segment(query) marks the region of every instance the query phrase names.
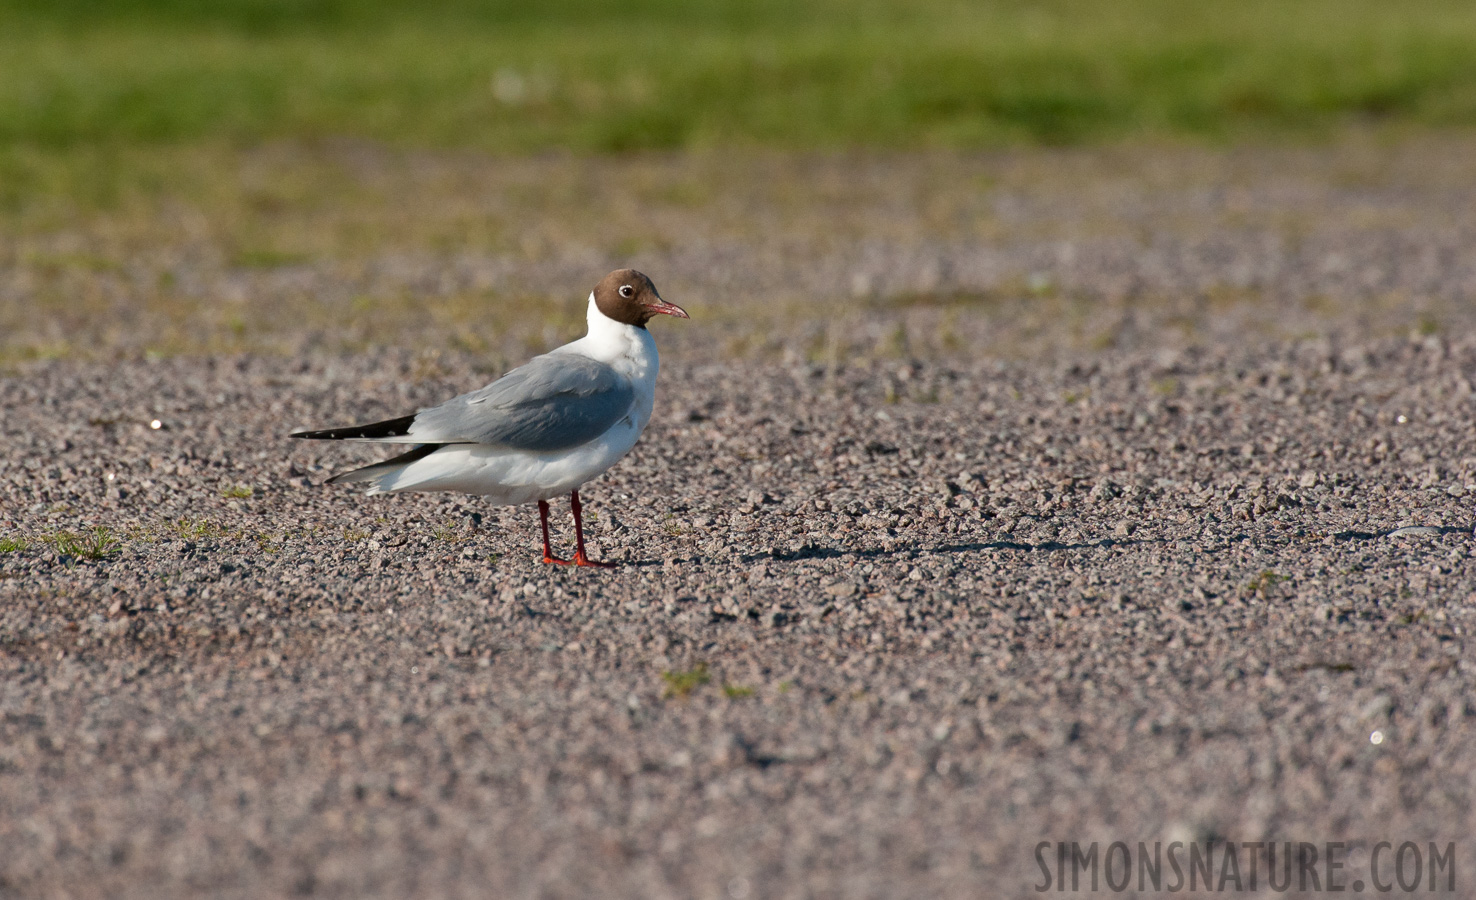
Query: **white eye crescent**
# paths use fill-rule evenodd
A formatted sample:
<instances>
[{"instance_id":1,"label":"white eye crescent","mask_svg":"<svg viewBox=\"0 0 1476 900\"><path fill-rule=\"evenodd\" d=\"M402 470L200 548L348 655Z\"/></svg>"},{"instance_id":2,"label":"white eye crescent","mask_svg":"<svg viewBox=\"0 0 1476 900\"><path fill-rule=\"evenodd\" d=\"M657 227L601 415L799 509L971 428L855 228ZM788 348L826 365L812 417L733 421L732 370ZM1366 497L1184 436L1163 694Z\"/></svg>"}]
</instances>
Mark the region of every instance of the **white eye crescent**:
<instances>
[{"instance_id":1,"label":"white eye crescent","mask_svg":"<svg viewBox=\"0 0 1476 900\"><path fill-rule=\"evenodd\" d=\"M619 292L622 297L629 298L633 296L634 292L633 288L629 285L624 285L620 287Z\"/></svg>"}]
</instances>

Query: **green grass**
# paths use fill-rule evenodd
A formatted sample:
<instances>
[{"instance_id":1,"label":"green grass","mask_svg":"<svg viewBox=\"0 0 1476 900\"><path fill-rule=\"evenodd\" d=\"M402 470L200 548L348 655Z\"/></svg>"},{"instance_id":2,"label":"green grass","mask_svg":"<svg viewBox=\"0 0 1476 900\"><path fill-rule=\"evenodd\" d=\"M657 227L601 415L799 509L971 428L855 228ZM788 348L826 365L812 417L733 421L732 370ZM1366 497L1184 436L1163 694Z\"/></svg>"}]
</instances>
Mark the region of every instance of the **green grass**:
<instances>
[{"instance_id":1,"label":"green grass","mask_svg":"<svg viewBox=\"0 0 1476 900\"><path fill-rule=\"evenodd\" d=\"M107 527L96 526L80 532L62 530L39 538L53 545L59 555L99 561L117 552L120 541Z\"/></svg>"},{"instance_id":2,"label":"green grass","mask_svg":"<svg viewBox=\"0 0 1476 900\"><path fill-rule=\"evenodd\" d=\"M684 671L667 671L662 673L662 679L667 684L663 696L667 698L684 698L688 696L699 687L710 683L711 677L707 663L698 661L692 669Z\"/></svg>"},{"instance_id":3,"label":"green grass","mask_svg":"<svg viewBox=\"0 0 1476 900\"><path fill-rule=\"evenodd\" d=\"M1290 580L1288 576L1283 575L1271 570L1264 570L1246 584L1245 593L1250 594L1257 594L1264 598L1270 590L1278 584Z\"/></svg>"},{"instance_id":4,"label":"green grass","mask_svg":"<svg viewBox=\"0 0 1476 900\"><path fill-rule=\"evenodd\" d=\"M267 249L240 249L231 258L232 265L241 268L275 268L302 264L311 261L311 256L307 254Z\"/></svg>"},{"instance_id":5,"label":"green grass","mask_svg":"<svg viewBox=\"0 0 1476 900\"><path fill-rule=\"evenodd\" d=\"M162 533L167 536L189 541L210 540L218 540L228 537L229 533L221 526L206 519L192 519L185 516L175 520L166 521L162 527Z\"/></svg>"},{"instance_id":6,"label":"green grass","mask_svg":"<svg viewBox=\"0 0 1476 900\"><path fill-rule=\"evenodd\" d=\"M464 147L519 152L557 148L598 152L753 144L784 147L954 147L1095 141L1149 133L1223 136L1249 132L1312 132L1353 120L1462 126L1476 122L1476 5L1457 0L1254 0L1237 4L1128 0L1108 5L1084 0L852 0L725 2L570 0L553 4L448 2L427 13L385 0L159 0L109 3L0 1L0 145L56 150L122 143L358 138L405 146Z\"/></svg>"},{"instance_id":7,"label":"green grass","mask_svg":"<svg viewBox=\"0 0 1476 900\"><path fill-rule=\"evenodd\" d=\"M467 541L471 536L459 521L448 519L431 527L431 535L437 540L445 543L456 544Z\"/></svg>"}]
</instances>

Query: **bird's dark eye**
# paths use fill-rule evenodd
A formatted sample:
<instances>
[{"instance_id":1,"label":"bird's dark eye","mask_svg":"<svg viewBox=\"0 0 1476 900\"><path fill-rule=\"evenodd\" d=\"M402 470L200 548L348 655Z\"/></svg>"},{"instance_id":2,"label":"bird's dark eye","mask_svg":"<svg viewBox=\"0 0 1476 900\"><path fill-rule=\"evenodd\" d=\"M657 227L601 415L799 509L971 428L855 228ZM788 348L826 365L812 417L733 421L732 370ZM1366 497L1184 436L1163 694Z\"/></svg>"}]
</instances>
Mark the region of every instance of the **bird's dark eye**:
<instances>
[{"instance_id":1,"label":"bird's dark eye","mask_svg":"<svg viewBox=\"0 0 1476 900\"><path fill-rule=\"evenodd\" d=\"M620 287L619 292L622 297L629 298L633 296L635 290L629 285L624 285Z\"/></svg>"}]
</instances>

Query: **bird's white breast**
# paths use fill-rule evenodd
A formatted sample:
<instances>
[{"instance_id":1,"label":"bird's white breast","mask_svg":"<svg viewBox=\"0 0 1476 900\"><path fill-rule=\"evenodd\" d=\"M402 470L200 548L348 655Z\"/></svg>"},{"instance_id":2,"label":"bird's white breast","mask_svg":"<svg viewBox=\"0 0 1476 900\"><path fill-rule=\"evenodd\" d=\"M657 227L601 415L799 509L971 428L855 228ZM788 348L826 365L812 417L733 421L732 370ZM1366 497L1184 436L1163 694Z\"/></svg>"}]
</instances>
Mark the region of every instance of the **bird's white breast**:
<instances>
[{"instance_id":1,"label":"bird's white breast","mask_svg":"<svg viewBox=\"0 0 1476 900\"><path fill-rule=\"evenodd\" d=\"M653 410L655 386L659 370L659 356L654 339L647 329L621 323L608 318L599 311L592 293L589 299L588 319L589 327L587 335L558 349L555 353L576 353L610 365L619 375L628 378L635 392L631 420L635 427L635 436L631 440L631 446L649 421Z\"/></svg>"}]
</instances>

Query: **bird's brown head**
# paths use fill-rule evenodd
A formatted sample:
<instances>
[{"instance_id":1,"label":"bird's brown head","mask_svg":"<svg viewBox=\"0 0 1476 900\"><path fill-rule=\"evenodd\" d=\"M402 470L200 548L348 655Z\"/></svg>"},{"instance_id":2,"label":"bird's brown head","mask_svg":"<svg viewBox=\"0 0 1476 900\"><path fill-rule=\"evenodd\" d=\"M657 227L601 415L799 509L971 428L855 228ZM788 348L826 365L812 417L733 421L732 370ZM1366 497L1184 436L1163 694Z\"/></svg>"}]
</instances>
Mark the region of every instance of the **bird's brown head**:
<instances>
[{"instance_id":1,"label":"bird's brown head","mask_svg":"<svg viewBox=\"0 0 1476 900\"><path fill-rule=\"evenodd\" d=\"M601 280L594 290L595 305L604 316L619 322L643 328L650 319L657 315L669 315L681 318L689 318L688 314L680 307L662 300L650 279L639 271L627 268L614 271Z\"/></svg>"}]
</instances>

